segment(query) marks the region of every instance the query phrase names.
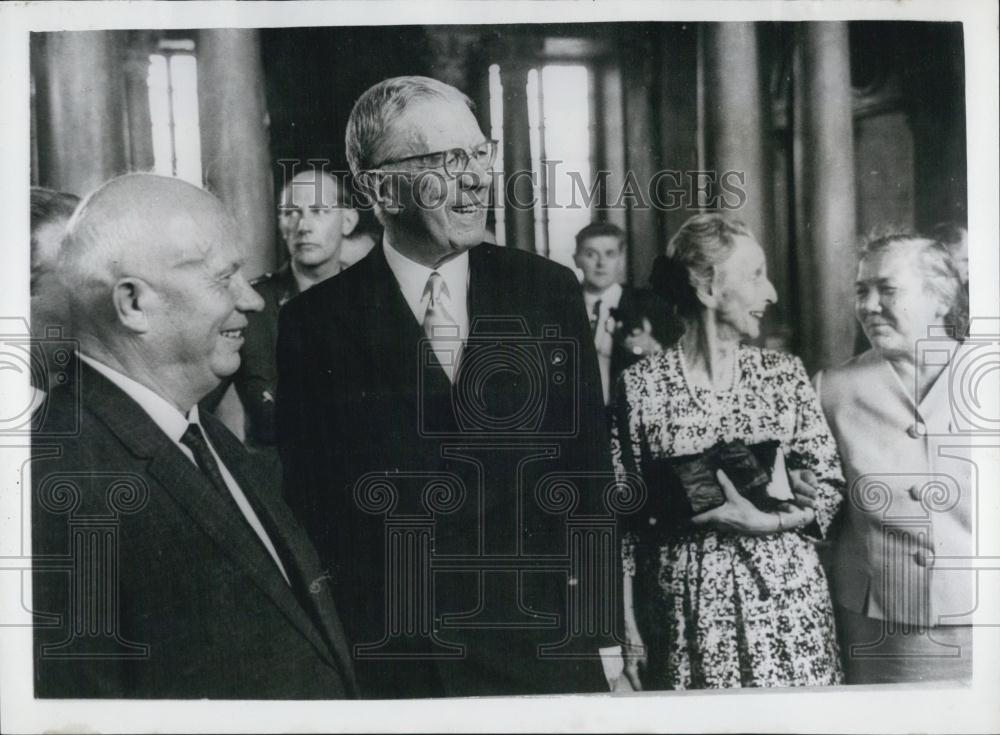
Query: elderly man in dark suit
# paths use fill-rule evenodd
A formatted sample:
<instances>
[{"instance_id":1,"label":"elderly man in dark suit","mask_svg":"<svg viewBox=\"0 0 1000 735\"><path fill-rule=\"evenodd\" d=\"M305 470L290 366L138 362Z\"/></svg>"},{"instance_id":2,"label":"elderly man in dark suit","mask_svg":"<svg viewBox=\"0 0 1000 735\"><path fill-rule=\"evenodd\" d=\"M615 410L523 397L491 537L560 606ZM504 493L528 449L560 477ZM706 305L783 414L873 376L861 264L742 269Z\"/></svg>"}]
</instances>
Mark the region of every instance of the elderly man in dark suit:
<instances>
[{"instance_id":1,"label":"elderly man in dark suit","mask_svg":"<svg viewBox=\"0 0 1000 735\"><path fill-rule=\"evenodd\" d=\"M352 268L289 301L280 315L278 429L288 503L301 516L329 567L365 691L383 697L444 696L602 691L620 677L610 665L603 672L597 651L612 641L607 620L594 621L576 651L557 646L573 636L566 602L585 580L558 567L569 555L566 520L590 513L599 519L610 467L596 357L577 281L570 270L531 253L482 243L496 144L483 136L466 96L454 88L426 77L399 77L376 84L358 99L348 123L347 148L353 174L372 196L385 232L383 242ZM613 587L584 602L607 613L616 609ZM550 494L552 478L567 478L563 505ZM614 574L606 560L580 574Z\"/></svg>"},{"instance_id":2,"label":"elderly man in dark suit","mask_svg":"<svg viewBox=\"0 0 1000 735\"><path fill-rule=\"evenodd\" d=\"M235 223L215 197L180 180L137 173L112 180L90 195L70 222L59 268L72 296L74 336L79 340L80 380L52 391L45 436L35 436L32 468L36 630L35 691L38 697L239 698L341 698L355 695L354 677L341 625L313 547L280 497L277 480L255 465L240 443L211 415L199 414L197 402L238 367L247 313L261 309L261 300L243 277Z\"/></svg>"}]
</instances>

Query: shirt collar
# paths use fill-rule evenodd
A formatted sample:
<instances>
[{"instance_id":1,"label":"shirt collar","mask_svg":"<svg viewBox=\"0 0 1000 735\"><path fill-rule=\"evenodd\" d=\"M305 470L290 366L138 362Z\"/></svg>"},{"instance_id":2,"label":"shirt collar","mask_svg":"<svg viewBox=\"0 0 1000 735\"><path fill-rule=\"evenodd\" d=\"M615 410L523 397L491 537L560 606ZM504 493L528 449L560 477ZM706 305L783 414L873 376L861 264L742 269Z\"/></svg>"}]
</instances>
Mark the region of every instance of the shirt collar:
<instances>
[{"instance_id":1,"label":"shirt collar","mask_svg":"<svg viewBox=\"0 0 1000 735\"><path fill-rule=\"evenodd\" d=\"M406 257L393 247L386 236L383 240L383 248L387 262L400 287L402 294L418 321L422 322L427 306L427 300L424 296L426 285L431 273L436 272L440 274L447 286L453 316L460 321L467 313L467 301L469 270L469 253L465 251L435 269L420 264Z\"/></svg>"},{"instance_id":2,"label":"shirt collar","mask_svg":"<svg viewBox=\"0 0 1000 735\"><path fill-rule=\"evenodd\" d=\"M147 387L118 371L80 352L80 359L108 379L135 401L150 417L159 428L174 442L178 443L186 430L189 422L198 423L198 406L194 406L187 417L168 401Z\"/></svg>"},{"instance_id":3,"label":"shirt collar","mask_svg":"<svg viewBox=\"0 0 1000 735\"><path fill-rule=\"evenodd\" d=\"M599 299L602 303L602 308L616 308L620 300L622 293L622 286L618 283L614 283L602 292L596 294L590 292L584 291L585 304L590 312L595 304Z\"/></svg>"}]
</instances>

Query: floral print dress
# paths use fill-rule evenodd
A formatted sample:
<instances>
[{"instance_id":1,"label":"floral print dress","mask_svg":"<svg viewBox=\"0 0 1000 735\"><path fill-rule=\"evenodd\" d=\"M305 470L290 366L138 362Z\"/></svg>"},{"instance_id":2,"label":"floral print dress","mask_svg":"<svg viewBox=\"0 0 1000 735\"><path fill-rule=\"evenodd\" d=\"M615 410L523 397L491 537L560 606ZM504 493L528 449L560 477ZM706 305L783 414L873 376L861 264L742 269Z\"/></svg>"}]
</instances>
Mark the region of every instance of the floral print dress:
<instances>
[{"instance_id":1,"label":"floral print dress","mask_svg":"<svg viewBox=\"0 0 1000 735\"><path fill-rule=\"evenodd\" d=\"M814 544L824 536L841 501L844 483L836 446L800 359L780 352L740 346L732 390L719 392L693 386L686 377L682 352L675 346L624 371L616 389L616 408L612 431L612 450L617 472L642 472L643 461L698 453L720 442L739 438L749 444L775 439L780 441L789 469L811 469L820 480L815 523L803 529L756 536L686 526L664 538L627 533L622 547L625 573L633 576L633 606L649 659L643 682L646 689L828 685L842 682L829 587Z\"/></svg>"}]
</instances>

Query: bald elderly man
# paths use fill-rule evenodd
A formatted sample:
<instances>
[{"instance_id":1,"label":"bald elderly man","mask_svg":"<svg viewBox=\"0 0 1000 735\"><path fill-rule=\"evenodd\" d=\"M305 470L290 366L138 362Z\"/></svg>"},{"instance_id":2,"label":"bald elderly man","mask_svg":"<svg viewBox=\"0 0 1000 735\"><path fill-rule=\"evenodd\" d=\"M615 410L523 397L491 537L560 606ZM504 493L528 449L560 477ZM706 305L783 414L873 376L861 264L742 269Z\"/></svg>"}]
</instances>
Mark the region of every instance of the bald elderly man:
<instances>
[{"instance_id":1,"label":"bald elderly man","mask_svg":"<svg viewBox=\"0 0 1000 735\"><path fill-rule=\"evenodd\" d=\"M51 392L50 421L63 428L80 426L72 439L35 441L33 464L33 553L36 560L34 610L45 615L35 632L35 694L47 698L337 698L355 695L350 658L335 607L315 552L280 497L275 480L215 418L198 410L198 401L238 368L248 314L261 309L262 301L242 275L236 224L213 195L179 180L134 173L109 181L87 198L70 221L60 260L60 274L70 293L74 335L79 341L79 404L60 387Z\"/></svg>"}]
</instances>

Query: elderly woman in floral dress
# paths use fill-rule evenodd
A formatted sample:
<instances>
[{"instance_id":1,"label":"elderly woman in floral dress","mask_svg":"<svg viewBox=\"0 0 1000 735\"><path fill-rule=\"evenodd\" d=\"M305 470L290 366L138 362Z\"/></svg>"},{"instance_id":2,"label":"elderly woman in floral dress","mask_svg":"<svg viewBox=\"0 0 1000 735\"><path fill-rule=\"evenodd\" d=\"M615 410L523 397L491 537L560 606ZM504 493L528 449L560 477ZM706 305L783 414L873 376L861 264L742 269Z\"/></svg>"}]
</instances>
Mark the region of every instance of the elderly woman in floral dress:
<instances>
[{"instance_id":1,"label":"elderly woman in floral dress","mask_svg":"<svg viewBox=\"0 0 1000 735\"><path fill-rule=\"evenodd\" d=\"M722 471L717 475L726 503L686 521L651 517L640 532L627 534L624 546L625 627L630 643L626 652L626 673L646 690L757 686L831 685L842 681L830 594L814 543L823 538L842 499L843 480L836 447L803 366L797 357L742 344L759 336L761 317L778 296L767 277L764 251L744 224L714 213L695 216L685 223L656 264L653 283L687 325L677 345L626 370L618 383L611 445L618 472L640 473L660 459L698 454L722 442L741 439L749 446L776 439L792 476L793 500L764 511L742 496ZM649 486L650 495L664 488Z\"/></svg>"}]
</instances>

